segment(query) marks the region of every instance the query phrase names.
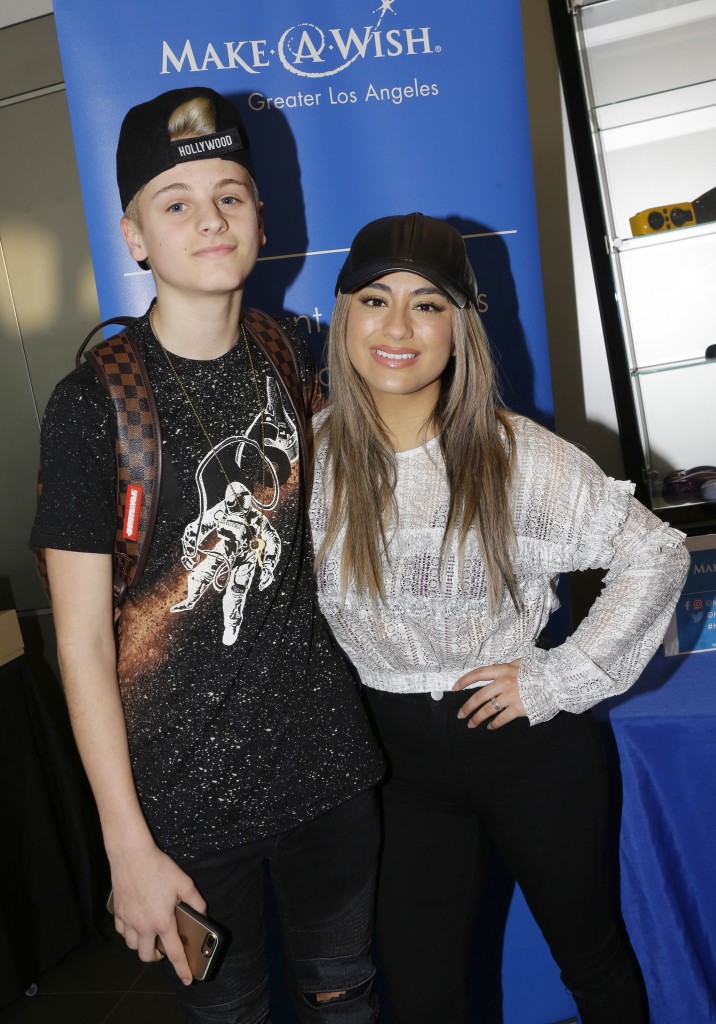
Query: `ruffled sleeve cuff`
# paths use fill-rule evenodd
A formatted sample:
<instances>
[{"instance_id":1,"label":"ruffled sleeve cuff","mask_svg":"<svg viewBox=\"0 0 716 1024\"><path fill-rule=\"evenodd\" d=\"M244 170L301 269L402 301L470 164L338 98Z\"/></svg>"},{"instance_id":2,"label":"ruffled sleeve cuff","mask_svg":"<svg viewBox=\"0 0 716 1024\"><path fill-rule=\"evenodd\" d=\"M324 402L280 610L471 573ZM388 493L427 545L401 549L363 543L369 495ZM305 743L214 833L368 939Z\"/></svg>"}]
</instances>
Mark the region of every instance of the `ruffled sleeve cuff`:
<instances>
[{"instance_id":1,"label":"ruffled sleeve cuff","mask_svg":"<svg viewBox=\"0 0 716 1024\"><path fill-rule=\"evenodd\" d=\"M524 657L518 675L518 688L531 726L550 720L561 710L576 714L584 712L605 698L624 691L634 679L629 674L615 679L588 658L570 637L561 646L547 650L534 648Z\"/></svg>"}]
</instances>

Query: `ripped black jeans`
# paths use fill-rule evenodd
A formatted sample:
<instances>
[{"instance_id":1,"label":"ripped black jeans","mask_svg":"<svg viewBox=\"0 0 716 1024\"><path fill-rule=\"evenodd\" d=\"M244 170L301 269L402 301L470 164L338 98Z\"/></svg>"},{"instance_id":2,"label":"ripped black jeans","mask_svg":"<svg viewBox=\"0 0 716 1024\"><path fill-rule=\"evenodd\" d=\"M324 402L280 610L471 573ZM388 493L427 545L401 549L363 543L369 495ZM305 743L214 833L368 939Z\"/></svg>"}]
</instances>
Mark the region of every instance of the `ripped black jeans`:
<instances>
[{"instance_id":1,"label":"ripped black jeans","mask_svg":"<svg viewBox=\"0 0 716 1024\"><path fill-rule=\"evenodd\" d=\"M266 1024L269 1016L263 901L264 861L268 861L280 918L291 997L299 1019L306 1024L372 1024L378 1019L373 990L374 967L370 956L379 837L379 828L375 797L371 790L288 832L228 850L181 867L189 873L208 904L207 913L231 931L232 939L225 958L214 980L181 987L169 966L188 1024ZM317 995L332 992L346 992L340 997L322 1002Z\"/></svg>"}]
</instances>

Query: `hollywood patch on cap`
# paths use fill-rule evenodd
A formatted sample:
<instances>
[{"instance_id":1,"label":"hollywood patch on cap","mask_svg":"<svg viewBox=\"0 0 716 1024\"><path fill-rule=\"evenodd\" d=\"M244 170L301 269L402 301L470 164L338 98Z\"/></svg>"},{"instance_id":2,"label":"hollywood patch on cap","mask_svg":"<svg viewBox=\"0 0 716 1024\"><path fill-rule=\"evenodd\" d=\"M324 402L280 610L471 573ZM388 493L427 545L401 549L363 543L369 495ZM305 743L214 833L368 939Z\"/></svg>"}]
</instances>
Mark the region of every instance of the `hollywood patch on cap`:
<instances>
[{"instance_id":1,"label":"hollywood patch on cap","mask_svg":"<svg viewBox=\"0 0 716 1024\"><path fill-rule=\"evenodd\" d=\"M180 163L198 159L219 158L235 162L244 167L253 178L254 174L248 138L240 113L232 103L216 91L202 86L168 91L144 103L131 108L125 117L120 132L116 157L118 186L123 211L137 193L153 178ZM169 137L168 122L175 109L190 100L202 97L210 100L215 116L215 131L207 135L199 135L172 141Z\"/></svg>"}]
</instances>

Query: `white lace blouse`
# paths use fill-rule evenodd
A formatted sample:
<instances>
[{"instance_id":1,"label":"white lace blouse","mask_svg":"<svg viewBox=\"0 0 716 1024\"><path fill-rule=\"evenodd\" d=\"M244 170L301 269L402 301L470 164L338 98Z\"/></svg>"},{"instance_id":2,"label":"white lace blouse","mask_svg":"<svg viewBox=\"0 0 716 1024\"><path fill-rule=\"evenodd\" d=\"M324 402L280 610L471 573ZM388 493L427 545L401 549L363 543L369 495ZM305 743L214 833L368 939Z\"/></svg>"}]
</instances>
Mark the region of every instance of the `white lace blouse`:
<instances>
[{"instance_id":1,"label":"white lace blouse","mask_svg":"<svg viewBox=\"0 0 716 1024\"><path fill-rule=\"evenodd\" d=\"M448 507L447 485L438 440L398 455L398 527L389 532L388 556L383 558L386 601L373 604L368 596L357 594L351 584L343 595L340 578L340 537L317 572L320 604L338 640L355 665L365 686L396 692L432 692L436 698L468 670L523 658L517 682L531 725L550 720L559 710L580 713L604 698L623 692L636 680L661 641L687 572L688 556L680 533L662 522L632 497L633 485L608 478L583 452L527 419L515 416L516 456L511 505L517 540L514 568L523 607L518 613L506 591L497 614L489 614L483 565L476 539L467 542L462 572L454 549L439 572L439 556ZM535 648L535 641L558 603L554 590L561 572L591 568L609 568L602 591L579 628L561 645L550 650ZM316 549L323 540L331 491L323 448L317 453L315 487L310 511ZM315 427L329 414L328 409L316 417Z\"/></svg>"}]
</instances>

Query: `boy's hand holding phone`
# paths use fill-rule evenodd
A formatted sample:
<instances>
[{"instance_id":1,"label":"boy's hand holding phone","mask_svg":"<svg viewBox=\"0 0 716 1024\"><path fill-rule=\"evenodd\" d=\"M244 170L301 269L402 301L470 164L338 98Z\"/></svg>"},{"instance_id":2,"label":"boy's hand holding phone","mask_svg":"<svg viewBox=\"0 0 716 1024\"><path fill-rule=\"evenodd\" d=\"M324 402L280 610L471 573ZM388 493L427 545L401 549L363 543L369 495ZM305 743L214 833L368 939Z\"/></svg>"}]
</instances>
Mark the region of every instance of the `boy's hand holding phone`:
<instances>
[{"instance_id":1,"label":"boy's hand holding phone","mask_svg":"<svg viewBox=\"0 0 716 1024\"><path fill-rule=\"evenodd\" d=\"M217 924L185 903L181 902L176 905L174 916L176 932L193 979L197 981L208 980L215 972L221 960L227 936L226 932ZM155 946L156 959L160 959L167 955L165 944L161 936L157 935ZM106 907L114 915L113 894L111 892Z\"/></svg>"},{"instance_id":2,"label":"boy's hand holding phone","mask_svg":"<svg viewBox=\"0 0 716 1024\"><path fill-rule=\"evenodd\" d=\"M111 859L114 889L113 910L116 930L123 936L129 948L136 950L142 962L152 962L162 957L156 948L157 939L161 940L163 950L183 984L191 985L193 978L182 941L179 936L174 912L177 904L182 901L201 912L205 911L206 904L190 878L164 853L153 847L151 856L143 858L135 852L132 863L125 868L117 858Z\"/></svg>"}]
</instances>

